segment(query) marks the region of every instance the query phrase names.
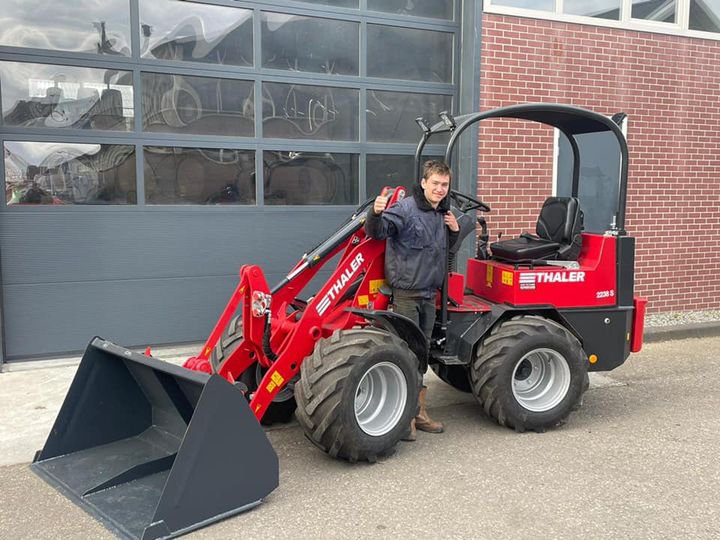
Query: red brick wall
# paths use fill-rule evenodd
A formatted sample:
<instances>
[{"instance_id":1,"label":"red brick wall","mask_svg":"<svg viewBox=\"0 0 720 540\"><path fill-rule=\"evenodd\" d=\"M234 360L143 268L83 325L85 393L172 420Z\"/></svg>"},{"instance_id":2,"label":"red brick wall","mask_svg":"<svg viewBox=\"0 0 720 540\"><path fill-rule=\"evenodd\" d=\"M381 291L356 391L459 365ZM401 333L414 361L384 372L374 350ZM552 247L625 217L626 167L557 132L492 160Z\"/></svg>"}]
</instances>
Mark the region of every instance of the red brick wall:
<instances>
[{"instance_id":1,"label":"red brick wall","mask_svg":"<svg viewBox=\"0 0 720 540\"><path fill-rule=\"evenodd\" d=\"M610 115L621 111L629 114L630 169L626 228L636 239L636 292L650 298L650 312L720 309L720 42L707 40L496 15L485 14L482 27L481 110L517 103L542 101L572 104ZM552 163L552 133L547 127L534 128L529 138L512 129L514 121L496 121L480 129L479 195L494 208L489 221L492 239L499 230L509 237L523 230L533 230L539 207L551 189ZM502 122L511 129L500 131L495 128Z\"/></svg>"}]
</instances>

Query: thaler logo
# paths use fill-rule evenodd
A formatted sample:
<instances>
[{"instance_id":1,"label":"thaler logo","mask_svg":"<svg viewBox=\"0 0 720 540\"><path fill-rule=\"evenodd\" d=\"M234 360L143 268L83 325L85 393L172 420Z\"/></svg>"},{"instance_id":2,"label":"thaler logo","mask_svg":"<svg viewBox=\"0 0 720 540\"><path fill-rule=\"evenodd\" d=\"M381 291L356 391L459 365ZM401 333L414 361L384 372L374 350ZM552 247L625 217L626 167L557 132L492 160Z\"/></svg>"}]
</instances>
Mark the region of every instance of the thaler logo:
<instances>
[{"instance_id":1,"label":"thaler logo","mask_svg":"<svg viewBox=\"0 0 720 540\"><path fill-rule=\"evenodd\" d=\"M538 283L556 283L579 282L584 282L585 272L576 272L558 272L538 273L536 278Z\"/></svg>"},{"instance_id":2,"label":"thaler logo","mask_svg":"<svg viewBox=\"0 0 720 540\"><path fill-rule=\"evenodd\" d=\"M322 315L330 306L332 302L342 291L345 286L351 279L364 260L363 254L358 254L350 263L349 267L345 268L340 276L323 297L318 304L316 308L318 315Z\"/></svg>"},{"instance_id":3,"label":"thaler logo","mask_svg":"<svg viewBox=\"0 0 720 540\"><path fill-rule=\"evenodd\" d=\"M527 289L531 290L535 288L536 283L577 283L585 281L585 272L576 271L566 272L559 271L557 272L553 272L521 273L519 279L520 289Z\"/></svg>"}]
</instances>

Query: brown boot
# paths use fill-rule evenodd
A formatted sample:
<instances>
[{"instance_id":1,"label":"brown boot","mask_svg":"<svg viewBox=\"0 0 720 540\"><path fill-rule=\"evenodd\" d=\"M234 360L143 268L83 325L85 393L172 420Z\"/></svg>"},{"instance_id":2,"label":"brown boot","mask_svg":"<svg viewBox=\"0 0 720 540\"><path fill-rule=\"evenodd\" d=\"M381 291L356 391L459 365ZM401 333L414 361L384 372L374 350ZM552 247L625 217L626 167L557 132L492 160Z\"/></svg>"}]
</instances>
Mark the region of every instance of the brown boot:
<instances>
[{"instance_id":1,"label":"brown boot","mask_svg":"<svg viewBox=\"0 0 720 540\"><path fill-rule=\"evenodd\" d=\"M416 441L416 421L414 417L411 421L410 426L408 431L400 440L405 441L409 442Z\"/></svg>"},{"instance_id":2,"label":"brown boot","mask_svg":"<svg viewBox=\"0 0 720 540\"><path fill-rule=\"evenodd\" d=\"M432 420L429 416L426 407L426 403L427 387L423 387L420 392L419 397L419 414L414 418L415 429L431 433L442 433L444 430L444 426L441 422Z\"/></svg>"}]
</instances>

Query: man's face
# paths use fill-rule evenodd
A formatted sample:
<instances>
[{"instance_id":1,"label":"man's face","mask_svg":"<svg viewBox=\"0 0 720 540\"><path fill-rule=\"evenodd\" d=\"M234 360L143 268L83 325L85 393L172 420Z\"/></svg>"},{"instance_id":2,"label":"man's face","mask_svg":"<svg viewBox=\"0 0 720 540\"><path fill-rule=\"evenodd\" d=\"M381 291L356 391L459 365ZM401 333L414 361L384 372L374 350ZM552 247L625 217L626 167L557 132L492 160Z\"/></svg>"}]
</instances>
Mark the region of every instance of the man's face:
<instances>
[{"instance_id":1,"label":"man's face","mask_svg":"<svg viewBox=\"0 0 720 540\"><path fill-rule=\"evenodd\" d=\"M446 175L433 174L427 179L422 179L421 184L426 198L435 209L441 201L448 193L450 185L450 177Z\"/></svg>"}]
</instances>

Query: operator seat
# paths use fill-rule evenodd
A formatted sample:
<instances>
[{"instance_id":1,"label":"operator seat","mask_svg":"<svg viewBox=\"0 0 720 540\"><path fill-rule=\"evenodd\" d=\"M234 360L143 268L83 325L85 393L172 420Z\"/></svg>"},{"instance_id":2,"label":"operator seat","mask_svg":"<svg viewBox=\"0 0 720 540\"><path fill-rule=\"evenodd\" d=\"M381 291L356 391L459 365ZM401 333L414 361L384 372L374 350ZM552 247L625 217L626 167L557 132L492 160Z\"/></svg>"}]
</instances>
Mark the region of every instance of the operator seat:
<instances>
[{"instance_id":1,"label":"operator seat","mask_svg":"<svg viewBox=\"0 0 720 540\"><path fill-rule=\"evenodd\" d=\"M583 216L577 197L549 197L545 201L541 209L536 228L537 236L524 232L518 238L492 243L490 247L494 258L502 261L517 262L530 262L536 260L576 260L581 250L581 232L583 228Z\"/></svg>"}]
</instances>

